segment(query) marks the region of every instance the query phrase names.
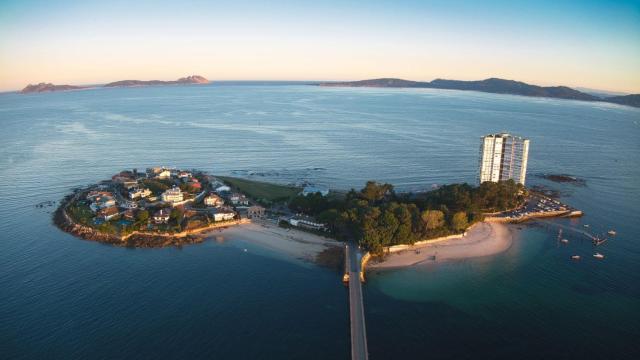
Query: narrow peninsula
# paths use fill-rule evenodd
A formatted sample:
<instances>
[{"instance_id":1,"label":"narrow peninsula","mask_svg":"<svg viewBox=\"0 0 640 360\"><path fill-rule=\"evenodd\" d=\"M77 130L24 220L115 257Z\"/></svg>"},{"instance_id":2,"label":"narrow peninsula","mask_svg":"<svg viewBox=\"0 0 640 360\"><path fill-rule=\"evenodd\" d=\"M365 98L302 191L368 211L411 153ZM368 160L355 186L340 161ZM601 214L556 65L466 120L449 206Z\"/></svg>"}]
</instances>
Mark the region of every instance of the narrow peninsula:
<instances>
[{"instance_id":1,"label":"narrow peninsula","mask_svg":"<svg viewBox=\"0 0 640 360\"><path fill-rule=\"evenodd\" d=\"M555 200L534 192L513 181L485 182L478 186L463 184L444 185L428 192L416 193L395 192L393 185L369 181L361 190L335 191L316 186L297 187L208 174L204 171L157 167L139 171L135 169L122 171L99 183L75 190L63 199L54 214L54 223L61 229L81 238L119 246L152 248L202 243L212 231L218 236L231 235L309 260L338 264L345 243L354 243L374 257L382 259L385 254L428 246L434 242L449 241L452 245L448 258L481 256L503 251L508 247L507 233L500 223L525 221L537 217L562 216L580 216L580 212ZM407 263L395 260L389 264ZM411 262L422 256L412 256Z\"/></svg>"}]
</instances>

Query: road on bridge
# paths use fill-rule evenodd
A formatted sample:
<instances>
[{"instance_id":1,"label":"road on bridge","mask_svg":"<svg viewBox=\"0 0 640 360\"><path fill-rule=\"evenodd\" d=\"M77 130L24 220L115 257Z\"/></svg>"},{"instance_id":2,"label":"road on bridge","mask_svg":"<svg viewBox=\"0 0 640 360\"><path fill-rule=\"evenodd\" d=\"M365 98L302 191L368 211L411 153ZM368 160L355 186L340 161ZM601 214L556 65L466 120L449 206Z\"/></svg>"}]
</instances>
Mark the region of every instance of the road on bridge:
<instances>
[{"instance_id":1,"label":"road on bridge","mask_svg":"<svg viewBox=\"0 0 640 360\"><path fill-rule=\"evenodd\" d=\"M359 252L356 245L348 245L345 250L350 261L349 278L349 291L350 313L351 335L351 351L353 360L368 359L368 353L366 335L365 321L362 288L360 278L360 262L358 256Z\"/></svg>"}]
</instances>

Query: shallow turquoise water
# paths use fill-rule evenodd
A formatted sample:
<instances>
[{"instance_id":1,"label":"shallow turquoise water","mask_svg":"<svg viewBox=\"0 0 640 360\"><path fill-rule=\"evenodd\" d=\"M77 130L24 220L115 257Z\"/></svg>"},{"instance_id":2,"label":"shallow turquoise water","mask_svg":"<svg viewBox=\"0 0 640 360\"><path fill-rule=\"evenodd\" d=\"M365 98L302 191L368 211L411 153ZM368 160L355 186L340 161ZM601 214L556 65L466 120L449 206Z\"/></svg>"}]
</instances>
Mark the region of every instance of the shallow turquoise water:
<instances>
[{"instance_id":1,"label":"shallow turquoise water","mask_svg":"<svg viewBox=\"0 0 640 360\"><path fill-rule=\"evenodd\" d=\"M103 179L124 168L171 165L288 183L308 181L336 188L360 187L368 179L391 182L402 190L423 190L437 184L475 180L480 135L507 130L531 138L529 174L563 172L586 178L587 187L546 183L562 191L564 201L587 212L580 221L556 220L579 229L587 222L599 234L614 227L619 235L598 250L607 256L599 262L590 258L595 249L579 234L568 232L569 247L558 247L555 241L556 228L549 225L519 227L513 248L497 256L372 274L364 290L371 358L460 358L476 356L499 358L635 358L640 352L635 340L640 333L640 219L636 212L640 197L640 110L612 105L437 90L335 89L298 85L277 86L216 84L200 86L106 89L35 95L0 94L0 124L4 136L0 146L0 192L3 197L0 220L0 353L27 358L146 357L167 358L348 358L349 350L347 294L335 272L293 260L243 242L212 242L180 249L142 250L120 249L76 239L52 227L48 208L35 208L39 202L60 199L72 188ZM576 264L567 260L572 253L580 253L584 260ZM530 174L529 184L544 182Z\"/></svg>"}]
</instances>

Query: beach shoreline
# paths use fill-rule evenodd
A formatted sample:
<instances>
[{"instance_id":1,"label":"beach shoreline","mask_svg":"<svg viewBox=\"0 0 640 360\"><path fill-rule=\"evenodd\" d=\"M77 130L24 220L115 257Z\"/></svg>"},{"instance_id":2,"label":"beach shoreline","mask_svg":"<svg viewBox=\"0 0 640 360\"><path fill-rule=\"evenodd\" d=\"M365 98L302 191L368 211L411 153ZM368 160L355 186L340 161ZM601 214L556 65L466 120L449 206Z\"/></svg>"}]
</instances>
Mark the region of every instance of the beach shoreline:
<instances>
[{"instance_id":1,"label":"beach shoreline","mask_svg":"<svg viewBox=\"0 0 640 360\"><path fill-rule=\"evenodd\" d=\"M322 253L332 248L343 248L344 244L335 240L299 230L283 228L269 221L254 221L238 226L225 228L218 231L213 231L206 233L207 237L215 238L221 236L225 239L246 241L294 258L309 262L318 263L318 256Z\"/></svg>"},{"instance_id":2,"label":"beach shoreline","mask_svg":"<svg viewBox=\"0 0 640 360\"><path fill-rule=\"evenodd\" d=\"M513 242L513 236L510 229L506 225L496 222L481 222L471 227L464 235L412 246L406 249L388 254L383 259L374 259L366 267L370 269L391 269L452 260L480 257L498 254L509 249Z\"/></svg>"}]
</instances>

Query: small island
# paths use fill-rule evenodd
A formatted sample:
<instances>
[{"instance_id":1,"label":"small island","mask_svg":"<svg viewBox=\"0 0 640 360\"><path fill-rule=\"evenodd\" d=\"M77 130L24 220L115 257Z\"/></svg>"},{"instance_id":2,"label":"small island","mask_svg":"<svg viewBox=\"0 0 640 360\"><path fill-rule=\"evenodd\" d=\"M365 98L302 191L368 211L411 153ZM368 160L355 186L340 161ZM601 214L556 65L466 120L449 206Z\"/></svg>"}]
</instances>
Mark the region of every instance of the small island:
<instances>
[{"instance_id":1,"label":"small island","mask_svg":"<svg viewBox=\"0 0 640 360\"><path fill-rule=\"evenodd\" d=\"M463 184L444 185L428 192L414 193L397 193L392 185L368 181L361 190L335 191L315 186L296 187L224 176L214 176L202 171L155 167L144 170L124 170L101 182L75 191L64 198L54 213L54 223L61 229L81 238L118 246L152 248L202 243L212 231L216 237L227 235L255 242L299 258L339 266L343 243L353 242L380 261L392 253L401 254L404 250L427 248L437 241L441 245L452 244L449 258L483 256L506 250L510 244L509 234L500 223L525 221L537 217L582 215L579 211L543 195L529 190L513 181L485 182L478 186ZM388 260L386 264L411 264L425 260L427 252L416 251L408 258Z\"/></svg>"},{"instance_id":2,"label":"small island","mask_svg":"<svg viewBox=\"0 0 640 360\"><path fill-rule=\"evenodd\" d=\"M209 80L199 75L192 75L189 76L170 81L152 80L124 80L108 83L101 86L95 86L96 87L127 87L150 86L177 85L204 84L210 84ZM61 85L57 85L50 83L41 83L37 84L30 84L20 91L21 94L39 93L46 92L54 92L76 90L82 90L92 88L87 86Z\"/></svg>"},{"instance_id":3,"label":"small island","mask_svg":"<svg viewBox=\"0 0 640 360\"><path fill-rule=\"evenodd\" d=\"M51 92L62 91L79 90L87 88L85 87L69 85L55 85L51 83L41 83L37 84L29 84L19 92L23 94L34 93Z\"/></svg>"},{"instance_id":4,"label":"small island","mask_svg":"<svg viewBox=\"0 0 640 360\"><path fill-rule=\"evenodd\" d=\"M572 175L566 174L539 174L538 177L554 182L559 183L568 183L573 184L579 186L586 186L586 180Z\"/></svg>"},{"instance_id":5,"label":"small island","mask_svg":"<svg viewBox=\"0 0 640 360\"><path fill-rule=\"evenodd\" d=\"M210 81L203 77L198 75L191 75L193 76L184 77L174 81L148 80L149 81L139 80L124 80L108 83L103 86L105 87L122 87L145 86L174 85L197 84L208 84Z\"/></svg>"}]
</instances>

